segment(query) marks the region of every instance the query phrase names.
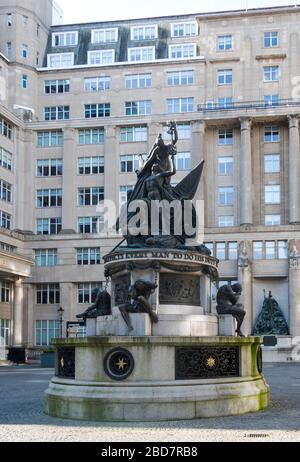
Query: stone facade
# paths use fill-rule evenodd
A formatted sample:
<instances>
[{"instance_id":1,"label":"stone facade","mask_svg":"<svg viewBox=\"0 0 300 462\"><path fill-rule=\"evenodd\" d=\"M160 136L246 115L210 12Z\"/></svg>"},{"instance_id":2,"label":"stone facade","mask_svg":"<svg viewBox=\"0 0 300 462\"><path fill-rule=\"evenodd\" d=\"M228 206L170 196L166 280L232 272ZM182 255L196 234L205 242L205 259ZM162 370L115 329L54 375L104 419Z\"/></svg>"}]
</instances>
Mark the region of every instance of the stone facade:
<instances>
[{"instance_id":1,"label":"stone facade","mask_svg":"<svg viewBox=\"0 0 300 462\"><path fill-rule=\"evenodd\" d=\"M0 231L4 254L0 280L9 282L10 297L2 297L0 317L10 334L9 344L41 348L60 330L57 311L61 305L64 310L63 321L76 321L76 315L84 310L83 302L90 303L92 287L105 282L103 258L120 240L95 233L80 232L78 219L97 217L96 206L83 205L78 199L78 188L103 188L105 198L113 201L119 206L126 196L126 187L134 185L136 177L129 157L147 153L168 120L175 119L180 126L178 182L186 175L188 169L206 159L205 179L197 197L205 200L205 241L220 260L221 281L239 280L244 286L243 300L248 312L246 331L250 334L255 320L261 309L265 292L271 291L280 304L294 336L300 336L300 313L297 300L300 289L299 266L295 251L300 250L299 131L300 98L299 93L300 63L298 57L300 8L284 7L243 11L52 27L52 0L0 0L0 153L9 153L12 163L11 169L1 160L0 180L11 187L11 201L0 200L1 224L9 228ZM129 61L132 48L155 47L152 61ZM88 64L89 52L112 49L115 61L109 64L99 64L103 56L96 56L96 64ZM57 61L54 68L49 56L74 53L73 67L62 67ZM92 44L92 31L105 29L104 40L117 40L111 43ZM100 128L98 144L91 144L90 132L85 132L85 145L79 131ZM82 173L78 168L78 159L95 157L93 175L85 162ZM102 116L109 107L84 107L95 104L110 105L109 117L85 118L95 110ZM131 127L146 127L146 136L133 141ZM145 74L139 89L137 83L125 77ZM37 234L37 219L40 232L46 233L49 226L58 234ZM28 270L36 257L40 266L33 266L30 279ZM18 268L22 258L28 266L25 272ZM14 274L8 264L9 259L15 259ZM98 77L99 91L85 91L93 88ZM214 313L214 287L212 287L211 309ZM49 131L53 133L51 146L45 133ZM153 102L129 106L127 102ZM24 306L22 317L15 304ZM89 202L89 194L85 191L84 204ZM38 192L50 199L37 199ZM22 323L18 336L13 330ZM82 248L91 250L82 257ZM77 265L83 261L97 264ZM69 107L69 110L45 108Z\"/></svg>"}]
</instances>

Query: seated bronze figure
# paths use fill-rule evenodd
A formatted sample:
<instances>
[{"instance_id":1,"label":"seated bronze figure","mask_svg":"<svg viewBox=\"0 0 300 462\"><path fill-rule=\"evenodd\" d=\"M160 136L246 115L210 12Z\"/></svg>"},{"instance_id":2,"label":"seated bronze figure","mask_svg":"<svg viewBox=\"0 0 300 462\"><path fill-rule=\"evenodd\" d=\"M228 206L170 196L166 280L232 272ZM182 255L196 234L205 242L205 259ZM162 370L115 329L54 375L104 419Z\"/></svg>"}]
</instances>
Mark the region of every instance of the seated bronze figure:
<instances>
[{"instance_id":1,"label":"seated bronze figure","mask_svg":"<svg viewBox=\"0 0 300 462\"><path fill-rule=\"evenodd\" d=\"M242 304L237 303L242 293L242 286L239 284L235 284L232 286L228 284L221 287L218 292L217 297L217 313L220 315L232 315L237 321L237 327L236 332L238 337L244 337L241 329L246 313Z\"/></svg>"},{"instance_id":2,"label":"seated bronze figure","mask_svg":"<svg viewBox=\"0 0 300 462\"><path fill-rule=\"evenodd\" d=\"M95 301L92 306L88 308L85 312L77 316L78 319L83 319L84 321L87 319L95 319L102 316L108 316L112 314L111 305L111 297L109 293L105 290L99 289L95 289L92 295L96 297Z\"/></svg>"},{"instance_id":3,"label":"seated bronze figure","mask_svg":"<svg viewBox=\"0 0 300 462\"><path fill-rule=\"evenodd\" d=\"M127 303L120 306L119 309L125 322L128 327L129 332L134 330L131 322L130 313L148 313L153 323L158 323L158 317L156 313L149 302L150 297L157 287L157 285L152 283L141 280L137 280L129 289L129 294L132 299L132 303Z\"/></svg>"}]
</instances>

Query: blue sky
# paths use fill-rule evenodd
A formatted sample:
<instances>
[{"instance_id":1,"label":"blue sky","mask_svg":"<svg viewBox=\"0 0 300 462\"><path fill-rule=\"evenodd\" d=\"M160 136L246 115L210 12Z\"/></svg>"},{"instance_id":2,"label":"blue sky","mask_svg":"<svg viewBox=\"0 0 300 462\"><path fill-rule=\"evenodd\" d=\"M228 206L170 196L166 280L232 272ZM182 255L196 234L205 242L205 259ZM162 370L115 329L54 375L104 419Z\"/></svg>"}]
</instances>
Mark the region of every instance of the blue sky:
<instances>
[{"instance_id":1,"label":"blue sky","mask_svg":"<svg viewBox=\"0 0 300 462\"><path fill-rule=\"evenodd\" d=\"M135 18L180 14L196 13L212 11L221 11L235 9L245 8L247 3L249 8L295 4L297 1L289 0L210 0L151 0L147 1L143 0L78 0L56 0L64 11L64 21L66 24L75 23Z\"/></svg>"}]
</instances>

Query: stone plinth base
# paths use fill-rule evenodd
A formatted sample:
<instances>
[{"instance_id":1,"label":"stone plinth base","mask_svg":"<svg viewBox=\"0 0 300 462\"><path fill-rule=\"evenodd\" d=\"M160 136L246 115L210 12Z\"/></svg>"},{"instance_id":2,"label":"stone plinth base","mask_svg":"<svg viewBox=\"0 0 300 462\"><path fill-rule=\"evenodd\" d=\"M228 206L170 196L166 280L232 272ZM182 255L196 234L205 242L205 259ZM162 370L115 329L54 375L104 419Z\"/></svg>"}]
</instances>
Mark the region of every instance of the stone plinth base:
<instances>
[{"instance_id":1,"label":"stone plinth base","mask_svg":"<svg viewBox=\"0 0 300 462\"><path fill-rule=\"evenodd\" d=\"M218 320L217 316L212 315L192 314L161 314L163 307L159 309L159 323L151 325L150 317L146 314L130 314L134 330L130 333L119 310L116 306L112 311L112 316L100 317L97 320L97 329L87 336L127 336L129 335L138 337L149 336L159 336L163 337L176 336L193 337L202 336L206 337L218 335ZM191 312L196 313L203 312L199 309L193 308Z\"/></svg>"},{"instance_id":2,"label":"stone plinth base","mask_svg":"<svg viewBox=\"0 0 300 462\"><path fill-rule=\"evenodd\" d=\"M172 336L195 337L201 336L206 337L218 335L218 320L216 316L210 315L185 315L175 314L169 315L163 314L159 314L159 323L153 325L152 330L154 336Z\"/></svg>"},{"instance_id":3,"label":"stone plinth base","mask_svg":"<svg viewBox=\"0 0 300 462\"><path fill-rule=\"evenodd\" d=\"M56 350L56 375L52 380L46 393L45 402L46 414L59 418L92 421L123 422L133 422L183 420L200 418L243 414L264 409L269 406L269 387L261 372L261 339L252 337L246 338L211 337L207 338L165 337L98 337L92 338L60 340L54 342Z\"/></svg>"},{"instance_id":4,"label":"stone plinth base","mask_svg":"<svg viewBox=\"0 0 300 462\"><path fill-rule=\"evenodd\" d=\"M97 323L97 329L96 331L98 336L105 336L109 335L120 336L126 336L129 334L127 326L118 308L113 308L113 316L98 318ZM130 335L139 336L150 336L152 333L152 328L150 318L147 314L142 313L138 314L130 314L132 323L133 331L130 332Z\"/></svg>"},{"instance_id":5,"label":"stone plinth base","mask_svg":"<svg viewBox=\"0 0 300 462\"><path fill-rule=\"evenodd\" d=\"M230 315L219 315L219 335L222 336L236 336L237 323L235 319Z\"/></svg>"}]
</instances>

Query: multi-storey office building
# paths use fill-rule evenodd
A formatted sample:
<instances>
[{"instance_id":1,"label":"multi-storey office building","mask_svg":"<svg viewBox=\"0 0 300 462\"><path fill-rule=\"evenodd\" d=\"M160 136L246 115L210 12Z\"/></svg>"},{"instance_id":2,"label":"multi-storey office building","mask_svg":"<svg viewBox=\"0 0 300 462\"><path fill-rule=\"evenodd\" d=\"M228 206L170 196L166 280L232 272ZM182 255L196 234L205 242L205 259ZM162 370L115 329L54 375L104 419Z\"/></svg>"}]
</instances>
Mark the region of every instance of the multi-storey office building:
<instances>
[{"instance_id":1,"label":"multi-storey office building","mask_svg":"<svg viewBox=\"0 0 300 462\"><path fill-rule=\"evenodd\" d=\"M115 238L100 236L101 216L95 208L104 198L114 201L118 207L125 201L135 182L140 155L149 151L158 133L164 131L167 120L176 119L179 128L178 181L203 158L207 161L204 182L199 194L205 199L205 241L220 261L221 282L240 280L244 288L243 300L248 311L246 331L251 334L254 322L261 309L265 292L271 291L278 300L294 336L300 335L300 280L298 252L300 248L300 147L298 115L300 111L299 8L285 7L101 23L52 26L52 0L0 0L0 155L1 281L0 323L2 344L44 348L59 333L58 310L61 305L64 310L64 321L75 321L77 316L91 301L93 288L104 282L103 256L119 242ZM212 286L212 311L216 288Z\"/></svg>"}]
</instances>

